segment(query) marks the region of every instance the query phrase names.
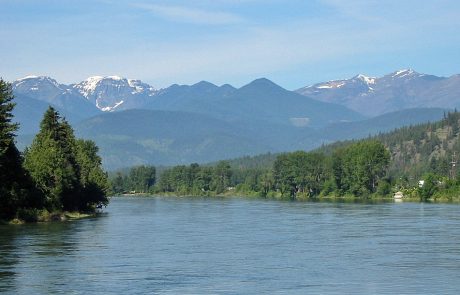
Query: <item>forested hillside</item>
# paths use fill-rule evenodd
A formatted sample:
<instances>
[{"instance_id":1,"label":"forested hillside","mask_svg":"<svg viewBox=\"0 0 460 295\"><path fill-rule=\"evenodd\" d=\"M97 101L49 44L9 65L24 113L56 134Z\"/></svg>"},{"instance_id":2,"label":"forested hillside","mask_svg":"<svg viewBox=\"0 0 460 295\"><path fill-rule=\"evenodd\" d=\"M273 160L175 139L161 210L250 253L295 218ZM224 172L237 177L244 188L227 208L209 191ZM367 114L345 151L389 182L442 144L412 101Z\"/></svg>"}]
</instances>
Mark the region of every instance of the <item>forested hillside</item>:
<instances>
[{"instance_id":1,"label":"forested hillside","mask_svg":"<svg viewBox=\"0 0 460 295\"><path fill-rule=\"evenodd\" d=\"M225 192L270 197L308 198L315 197L392 197L393 193L402 190L408 197L424 199L438 198L457 199L460 191L459 173L457 163L460 152L460 112L445 113L443 120L436 122L401 128L392 132L357 141L344 141L324 146L312 152L299 151L291 153L271 154L240 158L208 167L195 164L188 166L178 166L164 170L159 176L159 182L149 190L154 192L199 195L220 194ZM218 190L213 185L219 178L226 188L221 185ZM215 172L222 170L217 167L226 167L226 172L222 174Z\"/></svg>"},{"instance_id":2,"label":"forested hillside","mask_svg":"<svg viewBox=\"0 0 460 295\"><path fill-rule=\"evenodd\" d=\"M425 173L430 172L438 174L442 176L448 177L452 171L451 161L458 161L458 157L460 153L460 112L445 113L443 120L435 122L400 128L388 133L380 134L371 138L381 141L391 153L391 163L389 167L389 174L395 177L405 177L412 182L418 181ZM321 147L319 151L329 154L339 147L348 145L353 141L344 141ZM457 174L457 169L454 169L455 175Z\"/></svg>"}]
</instances>

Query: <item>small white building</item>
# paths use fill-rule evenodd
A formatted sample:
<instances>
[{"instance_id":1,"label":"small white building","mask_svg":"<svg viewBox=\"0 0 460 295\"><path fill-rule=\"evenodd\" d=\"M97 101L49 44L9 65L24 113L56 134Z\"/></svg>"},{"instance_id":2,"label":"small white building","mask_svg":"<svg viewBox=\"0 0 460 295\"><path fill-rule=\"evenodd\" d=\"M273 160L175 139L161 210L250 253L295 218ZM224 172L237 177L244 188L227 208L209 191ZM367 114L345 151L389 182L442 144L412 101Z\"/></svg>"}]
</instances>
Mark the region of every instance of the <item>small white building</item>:
<instances>
[{"instance_id":1,"label":"small white building","mask_svg":"<svg viewBox=\"0 0 460 295\"><path fill-rule=\"evenodd\" d=\"M403 197L403 193L400 191L396 192L394 195L394 199L402 199Z\"/></svg>"}]
</instances>

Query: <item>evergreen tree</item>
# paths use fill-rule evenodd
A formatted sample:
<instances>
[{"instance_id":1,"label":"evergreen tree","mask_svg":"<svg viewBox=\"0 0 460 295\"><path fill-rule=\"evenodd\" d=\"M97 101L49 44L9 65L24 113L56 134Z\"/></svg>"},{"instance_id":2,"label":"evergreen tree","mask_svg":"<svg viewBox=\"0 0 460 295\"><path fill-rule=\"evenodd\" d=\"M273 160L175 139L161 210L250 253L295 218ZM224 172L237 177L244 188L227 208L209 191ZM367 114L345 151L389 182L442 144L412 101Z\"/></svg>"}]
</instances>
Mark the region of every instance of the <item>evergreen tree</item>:
<instances>
[{"instance_id":1,"label":"evergreen tree","mask_svg":"<svg viewBox=\"0 0 460 295\"><path fill-rule=\"evenodd\" d=\"M42 196L36 191L32 180L27 172L22 166L22 157L14 143L14 132L18 129L18 124L12 123L12 111L14 107L11 85L0 79L0 218L10 219L17 215L19 209L40 208L42 204Z\"/></svg>"},{"instance_id":2,"label":"evergreen tree","mask_svg":"<svg viewBox=\"0 0 460 295\"><path fill-rule=\"evenodd\" d=\"M30 147L26 152L24 164L39 188L46 197L46 205L49 210L87 210L108 202L107 197L108 187L107 176L101 167L101 160L97 153L98 149L94 142L75 139L73 130L66 120L60 117L57 111L49 106L40 125L40 130Z\"/></svg>"},{"instance_id":3,"label":"evergreen tree","mask_svg":"<svg viewBox=\"0 0 460 295\"><path fill-rule=\"evenodd\" d=\"M79 169L79 179L82 191L79 198L77 198L78 202L77 206L80 209L91 209L92 206L107 205L108 201L107 196L109 189L108 175L102 170L102 160L98 154L99 149L93 141L78 139L76 143L77 150L76 157Z\"/></svg>"},{"instance_id":4,"label":"evergreen tree","mask_svg":"<svg viewBox=\"0 0 460 295\"><path fill-rule=\"evenodd\" d=\"M46 205L49 210L73 209L74 204L72 204L71 197L77 197L79 188L78 185L78 173L74 156L71 146L74 144L69 141L74 140L73 133L70 138L66 137L69 133L68 126L63 126L63 120L54 108L49 107L45 114L40 126L40 130L33 142L26 152L24 165L31 174L36 183L38 188L43 192L46 197Z\"/></svg>"},{"instance_id":5,"label":"evergreen tree","mask_svg":"<svg viewBox=\"0 0 460 295\"><path fill-rule=\"evenodd\" d=\"M18 128L18 124L12 122L13 115L12 112L15 105L12 101L14 98L12 91L11 85L0 78L0 156L3 156L8 148L10 148L12 143L14 143L15 132L16 132Z\"/></svg>"}]
</instances>

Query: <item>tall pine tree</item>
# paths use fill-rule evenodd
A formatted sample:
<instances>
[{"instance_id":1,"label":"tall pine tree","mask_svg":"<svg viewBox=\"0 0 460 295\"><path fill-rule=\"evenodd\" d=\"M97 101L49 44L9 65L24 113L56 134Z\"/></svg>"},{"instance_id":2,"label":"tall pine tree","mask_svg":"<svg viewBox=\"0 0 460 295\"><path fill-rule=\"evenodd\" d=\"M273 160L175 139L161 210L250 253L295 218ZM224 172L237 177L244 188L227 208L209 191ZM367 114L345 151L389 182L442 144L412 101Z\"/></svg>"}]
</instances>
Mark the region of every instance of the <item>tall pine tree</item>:
<instances>
[{"instance_id":1,"label":"tall pine tree","mask_svg":"<svg viewBox=\"0 0 460 295\"><path fill-rule=\"evenodd\" d=\"M72 127L68 123L52 106L48 108L40 125L40 130L29 149L26 151L24 164L26 168L30 172L38 187L46 197L46 205L48 210L58 210L79 211L92 209L101 204L107 204L107 193L108 189L107 177L101 166L101 159L97 154L98 148L93 142L76 140Z\"/></svg>"},{"instance_id":2,"label":"tall pine tree","mask_svg":"<svg viewBox=\"0 0 460 295\"><path fill-rule=\"evenodd\" d=\"M69 138L67 133L63 127L63 120L53 108L49 106L40 125L40 131L36 136L32 144L26 151L24 164L27 170L29 171L36 183L38 188L43 192L46 197L46 206L49 211L66 209L64 204L69 202L69 195L75 195L78 188L78 179L75 159L71 150L73 137Z\"/></svg>"},{"instance_id":3,"label":"tall pine tree","mask_svg":"<svg viewBox=\"0 0 460 295\"><path fill-rule=\"evenodd\" d=\"M22 166L22 157L16 147L14 142L15 132L18 128L18 124L12 122L13 117L12 112L14 108L12 88L10 84L0 78L0 218L6 219L10 219L18 215L18 209L40 208L42 204L42 195L36 190L31 178L27 172Z\"/></svg>"}]
</instances>

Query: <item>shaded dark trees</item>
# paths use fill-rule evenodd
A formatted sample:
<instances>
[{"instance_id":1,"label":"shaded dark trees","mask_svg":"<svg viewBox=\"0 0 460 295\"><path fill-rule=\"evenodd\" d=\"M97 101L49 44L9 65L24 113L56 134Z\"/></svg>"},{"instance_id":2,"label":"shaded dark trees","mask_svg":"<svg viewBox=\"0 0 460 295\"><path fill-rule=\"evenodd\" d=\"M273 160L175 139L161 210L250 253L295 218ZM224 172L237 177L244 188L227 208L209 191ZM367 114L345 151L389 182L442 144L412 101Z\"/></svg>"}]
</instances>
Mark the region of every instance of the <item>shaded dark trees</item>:
<instances>
[{"instance_id":1,"label":"shaded dark trees","mask_svg":"<svg viewBox=\"0 0 460 295\"><path fill-rule=\"evenodd\" d=\"M0 219L10 219L18 216L21 210L27 210L33 208L42 208L43 196L36 188L28 172L22 166L23 159L16 147L14 141L15 133L19 125L12 122L13 117L12 112L14 108L12 89L10 84L0 79Z\"/></svg>"}]
</instances>

